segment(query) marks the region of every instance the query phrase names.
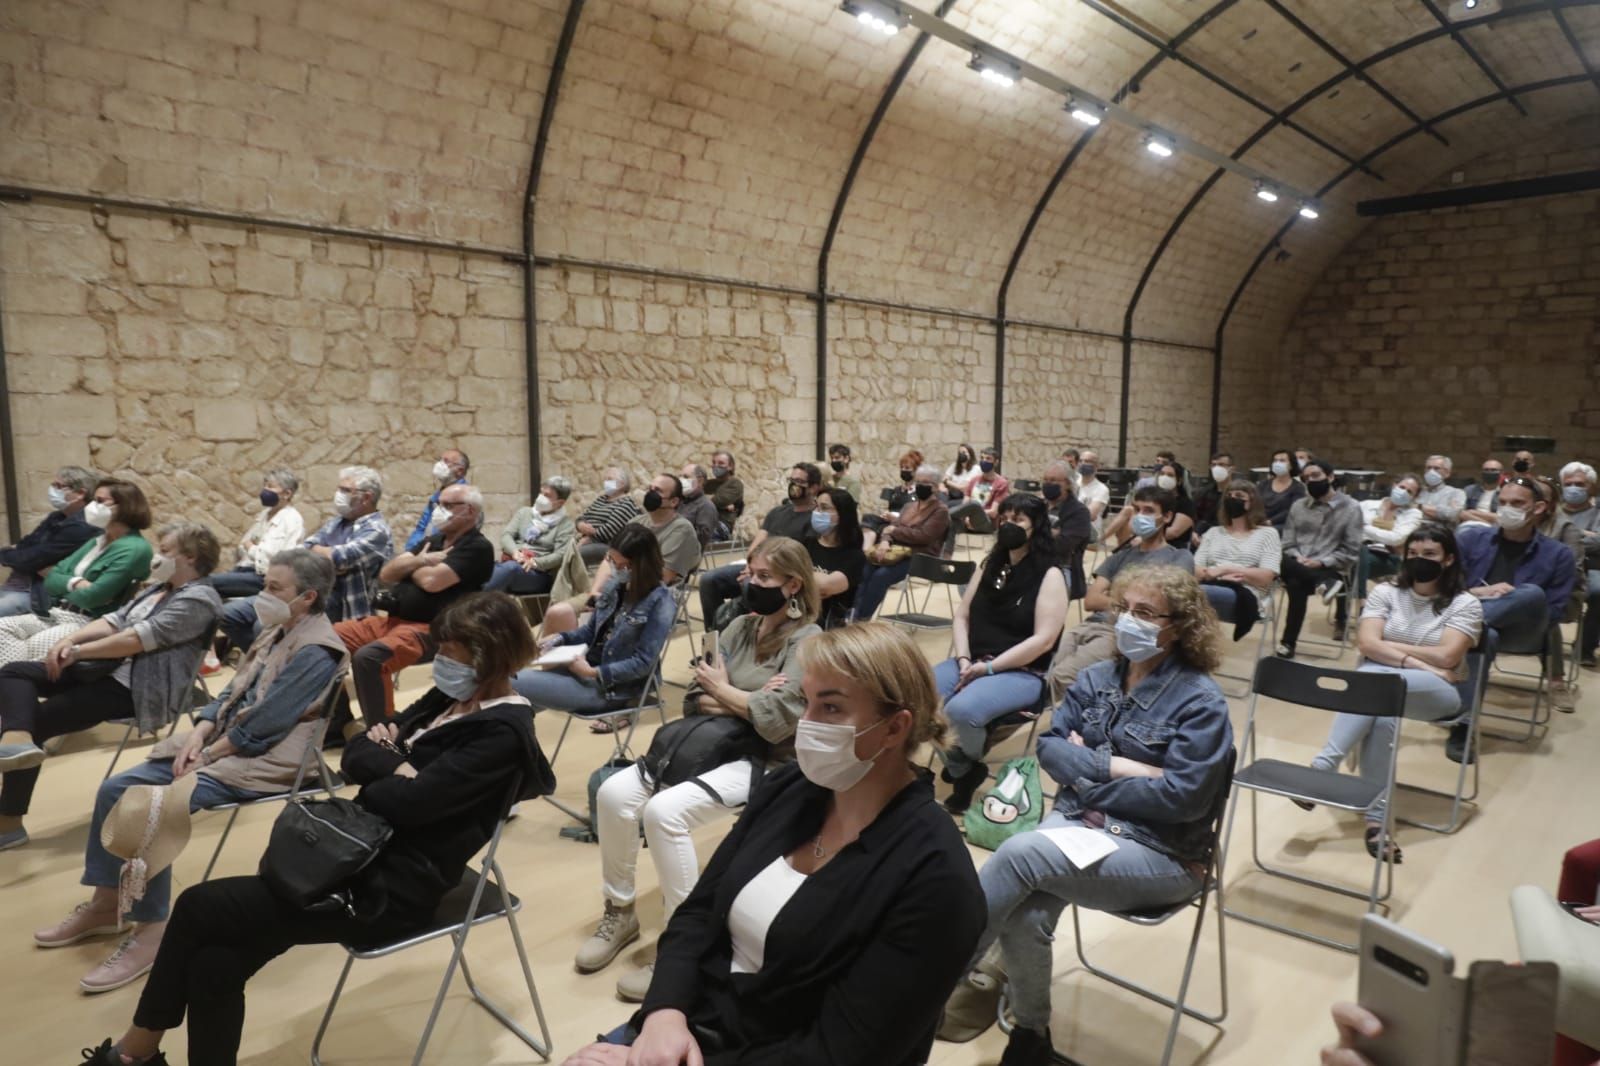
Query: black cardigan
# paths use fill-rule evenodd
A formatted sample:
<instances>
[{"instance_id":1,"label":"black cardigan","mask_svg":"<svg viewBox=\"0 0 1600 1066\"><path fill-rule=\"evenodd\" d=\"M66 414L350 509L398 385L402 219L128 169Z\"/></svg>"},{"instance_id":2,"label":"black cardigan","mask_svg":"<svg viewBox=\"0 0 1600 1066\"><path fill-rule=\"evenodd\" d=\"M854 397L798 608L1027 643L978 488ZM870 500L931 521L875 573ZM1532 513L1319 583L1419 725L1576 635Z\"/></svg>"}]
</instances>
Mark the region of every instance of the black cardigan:
<instances>
[{"instance_id":1,"label":"black cardigan","mask_svg":"<svg viewBox=\"0 0 1600 1066\"><path fill-rule=\"evenodd\" d=\"M963 972L986 922L985 901L970 854L948 814L935 804L930 783L920 779L905 787L858 838L808 879L774 920L766 939L764 965L759 973L732 975L728 914L740 890L773 860L817 836L830 793L806 780L793 763L770 774L660 938L654 977L635 1026L654 1010L681 1009L698 1034L707 1029L719 1036L720 1047L703 1048L706 1066L793 1064L844 1066L916 1066L926 1061L943 1006Z\"/></svg>"}]
</instances>

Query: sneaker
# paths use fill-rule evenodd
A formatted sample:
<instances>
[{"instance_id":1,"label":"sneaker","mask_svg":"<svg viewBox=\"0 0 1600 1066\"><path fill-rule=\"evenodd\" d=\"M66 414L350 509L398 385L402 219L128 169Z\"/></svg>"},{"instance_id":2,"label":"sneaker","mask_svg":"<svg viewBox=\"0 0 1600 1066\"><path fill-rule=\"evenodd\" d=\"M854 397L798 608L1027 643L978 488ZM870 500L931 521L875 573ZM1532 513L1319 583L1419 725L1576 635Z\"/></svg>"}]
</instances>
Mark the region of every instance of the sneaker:
<instances>
[{"instance_id":1,"label":"sneaker","mask_svg":"<svg viewBox=\"0 0 1600 1066\"><path fill-rule=\"evenodd\" d=\"M976 791L988 779L988 770L986 765L980 762L974 764L966 773L955 779L951 794L944 801L945 810L954 815L961 815L970 807Z\"/></svg>"},{"instance_id":2,"label":"sneaker","mask_svg":"<svg viewBox=\"0 0 1600 1066\"><path fill-rule=\"evenodd\" d=\"M627 1003L642 1003L649 990L654 974L654 962L635 969L617 981L616 992L617 997Z\"/></svg>"},{"instance_id":3,"label":"sneaker","mask_svg":"<svg viewBox=\"0 0 1600 1066\"><path fill-rule=\"evenodd\" d=\"M113 909L94 908L90 902L83 902L76 906L69 916L55 926L36 931L32 936L36 945L43 948L55 948L68 946L93 937L117 935L126 931L125 925L118 921Z\"/></svg>"},{"instance_id":4,"label":"sneaker","mask_svg":"<svg viewBox=\"0 0 1600 1066\"><path fill-rule=\"evenodd\" d=\"M222 672L223 665L214 652L208 650L199 670L200 677L210 677Z\"/></svg>"},{"instance_id":5,"label":"sneaker","mask_svg":"<svg viewBox=\"0 0 1600 1066\"><path fill-rule=\"evenodd\" d=\"M82 1048L81 1053L84 1066L128 1066L129 1061L119 1052L111 1039L107 1038L98 1048ZM159 1051L151 1057L140 1061L138 1066L168 1066L168 1062L163 1053Z\"/></svg>"},{"instance_id":6,"label":"sneaker","mask_svg":"<svg viewBox=\"0 0 1600 1066\"><path fill-rule=\"evenodd\" d=\"M30 838L25 828L18 826L17 828L4 833L0 833L0 852L28 844Z\"/></svg>"},{"instance_id":7,"label":"sneaker","mask_svg":"<svg viewBox=\"0 0 1600 1066\"><path fill-rule=\"evenodd\" d=\"M125 938L112 954L80 980L80 989L89 994L103 993L123 987L139 979L149 972L157 956L165 926L164 922L143 926Z\"/></svg>"},{"instance_id":8,"label":"sneaker","mask_svg":"<svg viewBox=\"0 0 1600 1066\"><path fill-rule=\"evenodd\" d=\"M1048 1031L1041 1032L1018 1025L1012 1030L1009 1041L1000 1061L1000 1066L1050 1066L1054 1061L1054 1050Z\"/></svg>"},{"instance_id":9,"label":"sneaker","mask_svg":"<svg viewBox=\"0 0 1600 1066\"><path fill-rule=\"evenodd\" d=\"M0 773L6 773L34 768L42 764L46 757L46 752L36 744L29 742L25 743L0 745Z\"/></svg>"},{"instance_id":10,"label":"sneaker","mask_svg":"<svg viewBox=\"0 0 1600 1066\"><path fill-rule=\"evenodd\" d=\"M1467 741L1469 727L1468 723L1463 722L1452 726L1445 748L1447 758L1456 763L1470 765L1476 761L1475 743L1472 750L1468 750Z\"/></svg>"},{"instance_id":11,"label":"sneaker","mask_svg":"<svg viewBox=\"0 0 1600 1066\"><path fill-rule=\"evenodd\" d=\"M595 931L580 948L575 958L575 968L579 973L586 974L599 971L611 963L623 948L640 937L640 927L633 905L620 907L606 900L604 913Z\"/></svg>"},{"instance_id":12,"label":"sneaker","mask_svg":"<svg viewBox=\"0 0 1600 1066\"><path fill-rule=\"evenodd\" d=\"M1288 659L1293 659L1295 656L1295 646L1285 642L1281 642L1276 646L1275 653L1277 657Z\"/></svg>"},{"instance_id":13,"label":"sneaker","mask_svg":"<svg viewBox=\"0 0 1600 1066\"><path fill-rule=\"evenodd\" d=\"M1566 713L1573 713L1575 709L1575 700L1577 693L1577 686L1569 685L1565 680L1557 679L1549 682L1549 698L1555 710Z\"/></svg>"},{"instance_id":14,"label":"sneaker","mask_svg":"<svg viewBox=\"0 0 1600 1066\"><path fill-rule=\"evenodd\" d=\"M1331 604L1337 599L1344 589L1344 582L1340 579L1336 579L1321 589L1321 598L1325 604Z\"/></svg>"}]
</instances>

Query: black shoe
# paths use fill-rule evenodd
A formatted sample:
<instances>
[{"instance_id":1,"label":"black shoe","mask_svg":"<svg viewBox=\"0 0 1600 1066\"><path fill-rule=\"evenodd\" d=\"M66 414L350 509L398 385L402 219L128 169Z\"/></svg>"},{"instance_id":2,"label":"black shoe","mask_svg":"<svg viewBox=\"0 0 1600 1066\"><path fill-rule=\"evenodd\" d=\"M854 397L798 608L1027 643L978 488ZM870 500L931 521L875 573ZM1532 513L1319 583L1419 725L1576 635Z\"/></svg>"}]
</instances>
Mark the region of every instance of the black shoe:
<instances>
[{"instance_id":1,"label":"black shoe","mask_svg":"<svg viewBox=\"0 0 1600 1066\"><path fill-rule=\"evenodd\" d=\"M108 1038L97 1048L84 1048L81 1052L81 1061L89 1066L125 1066L125 1061L122 1055L116 1050L112 1040ZM168 1066L164 1053L158 1051L154 1056L140 1061L139 1066Z\"/></svg>"},{"instance_id":2,"label":"black shoe","mask_svg":"<svg viewBox=\"0 0 1600 1066\"><path fill-rule=\"evenodd\" d=\"M1285 642L1281 642L1277 645L1275 653L1277 657L1292 660L1295 656L1295 645Z\"/></svg>"},{"instance_id":3,"label":"black shoe","mask_svg":"<svg viewBox=\"0 0 1600 1066\"><path fill-rule=\"evenodd\" d=\"M1340 622L1336 622L1332 628L1331 638L1334 642L1341 643L1345 640L1346 628L1346 623Z\"/></svg>"},{"instance_id":4,"label":"black shoe","mask_svg":"<svg viewBox=\"0 0 1600 1066\"><path fill-rule=\"evenodd\" d=\"M1049 1066L1054 1060L1054 1049L1048 1032L1039 1032L1019 1025L1012 1029L1009 1041L1000 1061L1000 1066Z\"/></svg>"},{"instance_id":5,"label":"black shoe","mask_svg":"<svg viewBox=\"0 0 1600 1066\"><path fill-rule=\"evenodd\" d=\"M1365 846L1370 856L1377 858L1379 854L1379 839L1382 834L1381 826L1370 826L1365 830L1364 839ZM1387 841L1384 850L1384 860L1395 865L1403 864L1403 855L1400 848L1391 835Z\"/></svg>"},{"instance_id":6,"label":"black shoe","mask_svg":"<svg viewBox=\"0 0 1600 1066\"><path fill-rule=\"evenodd\" d=\"M1446 757L1455 763L1471 765L1476 760L1475 743L1472 750L1468 749L1467 742L1469 727L1469 723L1458 723L1452 727L1445 746Z\"/></svg>"},{"instance_id":7,"label":"black shoe","mask_svg":"<svg viewBox=\"0 0 1600 1066\"><path fill-rule=\"evenodd\" d=\"M945 810L954 815L963 814L970 806L976 791L988 777L988 771L986 765L980 762L975 764L965 774L953 779L953 790L944 802Z\"/></svg>"}]
</instances>

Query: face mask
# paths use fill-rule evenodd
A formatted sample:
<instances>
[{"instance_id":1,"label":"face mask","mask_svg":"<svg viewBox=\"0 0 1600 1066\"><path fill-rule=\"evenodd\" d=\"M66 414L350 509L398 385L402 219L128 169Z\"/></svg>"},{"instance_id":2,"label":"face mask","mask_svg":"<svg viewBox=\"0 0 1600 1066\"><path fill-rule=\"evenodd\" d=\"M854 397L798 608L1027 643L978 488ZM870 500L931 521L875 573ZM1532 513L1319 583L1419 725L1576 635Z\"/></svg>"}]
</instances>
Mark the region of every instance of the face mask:
<instances>
[{"instance_id":1,"label":"face mask","mask_svg":"<svg viewBox=\"0 0 1600 1066\"><path fill-rule=\"evenodd\" d=\"M1440 561L1421 557L1409 557L1403 561L1402 566L1406 574L1413 583L1430 583L1438 580L1443 573L1444 567Z\"/></svg>"},{"instance_id":2,"label":"face mask","mask_svg":"<svg viewBox=\"0 0 1600 1066\"><path fill-rule=\"evenodd\" d=\"M541 495L535 499L533 506L536 512L541 515L545 515L550 513L554 510L555 506L548 497Z\"/></svg>"},{"instance_id":3,"label":"face mask","mask_svg":"<svg viewBox=\"0 0 1600 1066\"><path fill-rule=\"evenodd\" d=\"M437 506L434 510L427 528L427 535L431 537L442 532L453 516L449 511L445 510L442 506Z\"/></svg>"},{"instance_id":4,"label":"face mask","mask_svg":"<svg viewBox=\"0 0 1600 1066\"><path fill-rule=\"evenodd\" d=\"M1079 464L1077 469L1080 476L1084 478L1088 478L1093 477L1096 471L1096 467L1091 463L1084 462Z\"/></svg>"},{"instance_id":5,"label":"face mask","mask_svg":"<svg viewBox=\"0 0 1600 1066\"><path fill-rule=\"evenodd\" d=\"M266 592L262 592L255 597L253 605L258 619L264 628L283 625L290 620L291 612L289 604Z\"/></svg>"},{"instance_id":6,"label":"face mask","mask_svg":"<svg viewBox=\"0 0 1600 1066\"><path fill-rule=\"evenodd\" d=\"M1513 466L1514 471L1521 473L1525 473L1530 469L1531 465L1530 461L1518 459L1514 461Z\"/></svg>"},{"instance_id":7,"label":"face mask","mask_svg":"<svg viewBox=\"0 0 1600 1066\"><path fill-rule=\"evenodd\" d=\"M1119 652L1132 662L1143 662L1160 653L1159 638L1162 627L1153 623L1143 621L1128 613L1122 613L1115 623L1115 641Z\"/></svg>"},{"instance_id":8,"label":"face mask","mask_svg":"<svg viewBox=\"0 0 1600 1066\"><path fill-rule=\"evenodd\" d=\"M1228 468L1220 465L1213 465L1210 469L1210 473L1214 482L1221 483L1228 479L1229 473Z\"/></svg>"},{"instance_id":9,"label":"face mask","mask_svg":"<svg viewBox=\"0 0 1600 1066\"><path fill-rule=\"evenodd\" d=\"M1493 486L1499 483L1501 475L1499 471L1483 470L1480 475L1480 481L1487 486Z\"/></svg>"},{"instance_id":10,"label":"face mask","mask_svg":"<svg viewBox=\"0 0 1600 1066\"><path fill-rule=\"evenodd\" d=\"M68 502L66 491L53 485L49 485L47 491L48 498L51 509L59 511L65 508Z\"/></svg>"},{"instance_id":11,"label":"face mask","mask_svg":"<svg viewBox=\"0 0 1600 1066\"><path fill-rule=\"evenodd\" d=\"M438 460L432 468L432 475L435 481L443 483L451 479L452 473L451 467L443 460Z\"/></svg>"},{"instance_id":12,"label":"face mask","mask_svg":"<svg viewBox=\"0 0 1600 1066\"><path fill-rule=\"evenodd\" d=\"M662 506L663 498L658 490L652 488L645 493L643 500L643 506L646 512L653 512L657 510Z\"/></svg>"},{"instance_id":13,"label":"face mask","mask_svg":"<svg viewBox=\"0 0 1600 1066\"><path fill-rule=\"evenodd\" d=\"M1177 481L1174 476L1162 475L1155 479L1156 485L1161 489L1167 491L1171 491L1175 489L1177 485Z\"/></svg>"},{"instance_id":14,"label":"face mask","mask_svg":"<svg viewBox=\"0 0 1600 1066\"><path fill-rule=\"evenodd\" d=\"M276 506L280 500L279 494L271 490L263 490L259 494L259 498L262 506L269 509Z\"/></svg>"},{"instance_id":15,"label":"face mask","mask_svg":"<svg viewBox=\"0 0 1600 1066\"><path fill-rule=\"evenodd\" d=\"M923 501L930 499L933 493L933 486L925 484L920 484L915 487L914 493L917 499Z\"/></svg>"},{"instance_id":16,"label":"face mask","mask_svg":"<svg viewBox=\"0 0 1600 1066\"><path fill-rule=\"evenodd\" d=\"M351 496L343 490L337 490L334 498L333 505L337 514L342 517L348 517L352 509Z\"/></svg>"},{"instance_id":17,"label":"face mask","mask_svg":"<svg viewBox=\"0 0 1600 1066\"><path fill-rule=\"evenodd\" d=\"M606 479L602 486L604 494L608 496L615 495L618 491L620 486L618 481L614 479Z\"/></svg>"},{"instance_id":18,"label":"face mask","mask_svg":"<svg viewBox=\"0 0 1600 1066\"><path fill-rule=\"evenodd\" d=\"M175 573L176 561L173 557L158 553L153 558L149 574L149 580L154 584L163 584L169 581Z\"/></svg>"},{"instance_id":19,"label":"face mask","mask_svg":"<svg viewBox=\"0 0 1600 1066\"><path fill-rule=\"evenodd\" d=\"M1041 489L1043 497L1048 501L1054 502L1060 499L1062 495L1062 487L1059 483L1049 482L1043 484Z\"/></svg>"},{"instance_id":20,"label":"face mask","mask_svg":"<svg viewBox=\"0 0 1600 1066\"><path fill-rule=\"evenodd\" d=\"M1389 497L1392 504L1397 507L1404 507L1409 506L1412 502L1412 497L1410 493L1401 487L1397 486L1392 489Z\"/></svg>"},{"instance_id":21,"label":"face mask","mask_svg":"<svg viewBox=\"0 0 1600 1066\"><path fill-rule=\"evenodd\" d=\"M830 462L830 466L835 473L839 473L843 472L847 464L843 461L835 460Z\"/></svg>"},{"instance_id":22,"label":"face mask","mask_svg":"<svg viewBox=\"0 0 1600 1066\"><path fill-rule=\"evenodd\" d=\"M85 508L83 514L84 519L88 524L97 528L104 529L109 525L114 516L114 508L96 500L89 503Z\"/></svg>"},{"instance_id":23,"label":"face mask","mask_svg":"<svg viewBox=\"0 0 1600 1066\"><path fill-rule=\"evenodd\" d=\"M772 615L785 607L789 598L784 592L781 586L768 586L758 585L752 580L745 585L742 595L743 604L749 610L764 616Z\"/></svg>"},{"instance_id":24,"label":"face mask","mask_svg":"<svg viewBox=\"0 0 1600 1066\"><path fill-rule=\"evenodd\" d=\"M859 759L855 753L855 739L881 726L887 718L858 733L851 725L840 723L823 723L801 719L796 726L795 741L796 760L803 775L814 784L835 791L849 790L870 772L877 756L867 760Z\"/></svg>"},{"instance_id":25,"label":"face mask","mask_svg":"<svg viewBox=\"0 0 1600 1066\"><path fill-rule=\"evenodd\" d=\"M685 477L680 477L678 481L680 489L680 495L685 498L692 498L699 495L701 490L697 486L693 479Z\"/></svg>"},{"instance_id":26,"label":"face mask","mask_svg":"<svg viewBox=\"0 0 1600 1066\"><path fill-rule=\"evenodd\" d=\"M467 701L478 689L478 678L472 666L454 660L442 655L436 655L432 665L432 676L435 687L456 701Z\"/></svg>"},{"instance_id":27,"label":"face mask","mask_svg":"<svg viewBox=\"0 0 1600 1066\"><path fill-rule=\"evenodd\" d=\"M1028 539L1028 532L1015 522L1006 522L1001 524L997 532L997 544L999 548L1008 552L1016 550L1024 546Z\"/></svg>"},{"instance_id":28,"label":"face mask","mask_svg":"<svg viewBox=\"0 0 1600 1066\"><path fill-rule=\"evenodd\" d=\"M1136 536L1142 539L1147 539L1157 532L1160 524L1157 519L1149 515L1140 513L1133 516L1131 520L1131 527Z\"/></svg>"},{"instance_id":29,"label":"face mask","mask_svg":"<svg viewBox=\"0 0 1600 1066\"><path fill-rule=\"evenodd\" d=\"M1426 485L1430 487L1437 487L1445 480L1443 475L1439 470L1431 469L1424 472L1423 478Z\"/></svg>"},{"instance_id":30,"label":"face mask","mask_svg":"<svg viewBox=\"0 0 1600 1066\"><path fill-rule=\"evenodd\" d=\"M1317 481L1306 481L1305 484L1307 491L1312 498L1319 499L1327 495L1331 489L1331 483L1326 480L1321 480Z\"/></svg>"},{"instance_id":31,"label":"face mask","mask_svg":"<svg viewBox=\"0 0 1600 1066\"><path fill-rule=\"evenodd\" d=\"M989 460L984 460L979 463L980 471L986 474L992 472L995 466L994 462Z\"/></svg>"},{"instance_id":32,"label":"face mask","mask_svg":"<svg viewBox=\"0 0 1600 1066\"><path fill-rule=\"evenodd\" d=\"M836 515L819 511L813 511L810 517L810 523L812 530L820 536L828 533L836 526Z\"/></svg>"},{"instance_id":33,"label":"face mask","mask_svg":"<svg viewBox=\"0 0 1600 1066\"><path fill-rule=\"evenodd\" d=\"M900 472L900 478L903 483L911 483L914 479L914 471L906 469L902 469Z\"/></svg>"},{"instance_id":34,"label":"face mask","mask_svg":"<svg viewBox=\"0 0 1600 1066\"><path fill-rule=\"evenodd\" d=\"M713 465L712 470L712 477L719 480L728 476L730 470L726 467Z\"/></svg>"},{"instance_id":35,"label":"face mask","mask_svg":"<svg viewBox=\"0 0 1600 1066\"><path fill-rule=\"evenodd\" d=\"M1497 513L1498 524L1502 530L1513 531L1520 529L1525 525L1528 519L1527 512L1521 508L1509 507L1502 507Z\"/></svg>"},{"instance_id":36,"label":"face mask","mask_svg":"<svg viewBox=\"0 0 1600 1066\"><path fill-rule=\"evenodd\" d=\"M1224 500L1224 509L1226 516L1230 519L1236 519L1245 515L1248 505L1247 501L1234 497L1229 497Z\"/></svg>"},{"instance_id":37,"label":"face mask","mask_svg":"<svg viewBox=\"0 0 1600 1066\"><path fill-rule=\"evenodd\" d=\"M1271 463L1271 471L1274 476L1284 476L1288 474L1290 470L1290 466L1287 462L1281 461L1275 461Z\"/></svg>"},{"instance_id":38,"label":"face mask","mask_svg":"<svg viewBox=\"0 0 1600 1066\"><path fill-rule=\"evenodd\" d=\"M1580 485L1566 485L1562 490L1564 503L1575 506L1586 503L1590 499L1586 486Z\"/></svg>"},{"instance_id":39,"label":"face mask","mask_svg":"<svg viewBox=\"0 0 1600 1066\"><path fill-rule=\"evenodd\" d=\"M797 501L803 499L807 493L807 486L793 483L790 483L787 490L788 498L792 501Z\"/></svg>"}]
</instances>

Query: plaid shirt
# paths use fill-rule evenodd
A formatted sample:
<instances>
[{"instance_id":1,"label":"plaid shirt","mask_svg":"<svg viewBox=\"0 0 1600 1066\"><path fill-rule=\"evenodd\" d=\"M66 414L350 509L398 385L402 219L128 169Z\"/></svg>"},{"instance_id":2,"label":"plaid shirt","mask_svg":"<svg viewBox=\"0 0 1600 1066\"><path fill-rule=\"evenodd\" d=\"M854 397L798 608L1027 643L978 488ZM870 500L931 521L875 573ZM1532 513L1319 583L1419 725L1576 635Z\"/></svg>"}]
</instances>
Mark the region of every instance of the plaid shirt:
<instances>
[{"instance_id":1,"label":"plaid shirt","mask_svg":"<svg viewBox=\"0 0 1600 1066\"><path fill-rule=\"evenodd\" d=\"M375 511L351 521L334 516L304 542L305 547L330 546L336 573L335 587L328 608L328 616L335 622L371 615L370 590L376 585L380 569L393 553L391 531L381 514Z\"/></svg>"}]
</instances>

